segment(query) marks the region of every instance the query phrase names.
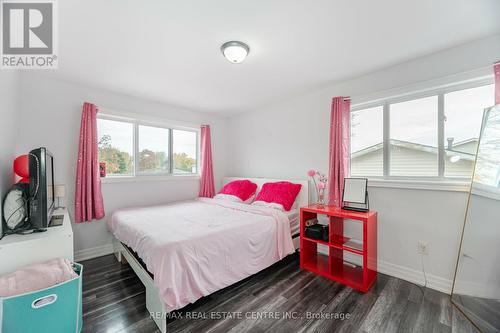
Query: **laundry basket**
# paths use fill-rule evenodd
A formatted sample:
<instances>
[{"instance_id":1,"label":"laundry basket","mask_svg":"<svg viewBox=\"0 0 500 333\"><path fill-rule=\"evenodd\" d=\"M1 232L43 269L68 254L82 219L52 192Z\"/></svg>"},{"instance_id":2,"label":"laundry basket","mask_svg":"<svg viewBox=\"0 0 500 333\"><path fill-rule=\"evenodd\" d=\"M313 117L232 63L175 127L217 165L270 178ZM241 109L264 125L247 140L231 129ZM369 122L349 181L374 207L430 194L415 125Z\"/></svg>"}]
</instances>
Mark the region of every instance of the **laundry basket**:
<instances>
[{"instance_id":1,"label":"laundry basket","mask_svg":"<svg viewBox=\"0 0 500 333\"><path fill-rule=\"evenodd\" d=\"M77 277L60 284L42 290L9 297L0 298L0 333L80 333L82 326L82 274L83 266L75 262L74 267Z\"/></svg>"}]
</instances>

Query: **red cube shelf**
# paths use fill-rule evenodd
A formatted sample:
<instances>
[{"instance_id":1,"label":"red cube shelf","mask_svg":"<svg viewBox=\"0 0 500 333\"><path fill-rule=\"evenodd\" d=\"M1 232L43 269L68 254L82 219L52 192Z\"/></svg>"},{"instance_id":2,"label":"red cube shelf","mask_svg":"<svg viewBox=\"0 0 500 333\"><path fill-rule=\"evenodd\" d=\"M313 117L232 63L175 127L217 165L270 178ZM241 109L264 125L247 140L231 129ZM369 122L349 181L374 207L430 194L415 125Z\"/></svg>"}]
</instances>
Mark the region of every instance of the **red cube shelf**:
<instances>
[{"instance_id":1,"label":"red cube shelf","mask_svg":"<svg viewBox=\"0 0 500 333\"><path fill-rule=\"evenodd\" d=\"M376 281L377 271L377 213L373 211L366 212L357 212L345 210L334 206L312 205L301 208L300 243L300 267L346 285L363 292L367 292ZM329 216L329 241L312 239L305 236L305 222L310 219L317 218L317 214ZM362 246L346 245L350 238L344 236L344 219L357 220L363 223L363 239ZM352 265L344 261L344 250L362 257L362 267ZM328 247L328 255L317 252L318 243Z\"/></svg>"}]
</instances>

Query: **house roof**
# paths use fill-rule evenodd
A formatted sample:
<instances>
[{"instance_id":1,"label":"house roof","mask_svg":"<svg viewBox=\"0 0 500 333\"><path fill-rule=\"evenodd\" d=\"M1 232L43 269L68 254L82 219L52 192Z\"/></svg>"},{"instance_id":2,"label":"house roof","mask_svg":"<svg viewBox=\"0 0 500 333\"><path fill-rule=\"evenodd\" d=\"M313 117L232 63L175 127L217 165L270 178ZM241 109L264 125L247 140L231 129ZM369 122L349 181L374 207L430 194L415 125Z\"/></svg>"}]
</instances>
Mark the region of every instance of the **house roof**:
<instances>
[{"instance_id":1,"label":"house roof","mask_svg":"<svg viewBox=\"0 0 500 333\"><path fill-rule=\"evenodd\" d=\"M433 154L438 154L438 148L436 147L421 144L404 141L401 140L391 139L390 142L391 145L408 149L416 150ZM383 143L378 143L378 144L365 148L356 152L352 153L352 157L355 158L383 149ZM447 156L460 156L461 159L467 160L474 161L476 155L468 153L454 150L450 150L445 147L445 151ZM454 147L458 145L462 145L477 139L469 139L456 144Z\"/></svg>"},{"instance_id":2,"label":"house roof","mask_svg":"<svg viewBox=\"0 0 500 333\"><path fill-rule=\"evenodd\" d=\"M454 143L453 142L453 147L456 147L464 145L469 143L476 142L476 143L480 140L477 138L472 138L468 139Z\"/></svg>"}]
</instances>

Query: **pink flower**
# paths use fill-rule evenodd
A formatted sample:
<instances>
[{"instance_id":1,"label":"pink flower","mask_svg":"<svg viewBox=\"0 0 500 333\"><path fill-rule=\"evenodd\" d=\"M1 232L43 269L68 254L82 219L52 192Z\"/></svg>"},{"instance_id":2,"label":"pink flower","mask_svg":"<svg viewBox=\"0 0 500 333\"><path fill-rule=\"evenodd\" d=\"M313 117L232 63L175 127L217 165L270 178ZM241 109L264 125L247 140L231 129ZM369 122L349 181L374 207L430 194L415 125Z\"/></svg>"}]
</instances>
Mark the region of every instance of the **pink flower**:
<instances>
[{"instance_id":1,"label":"pink flower","mask_svg":"<svg viewBox=\"0 0 500 333\"><path fill-rule=\"evenodd\" d=\"M320 189L324 189L326 188L326 184L324 182L320 182L317 184L317 188Z\"/></svg>"},{"instance_id":2,"label":"pink flower","mask_svg":"<svg viewBox=\"0 0 500 333\"><path fill-rule=\"evenodd\" d=\"M314 177L316 175L316 171L314 170L309 170L307 174L308 174L309 177Z\"/></svg>"}]
</instances>

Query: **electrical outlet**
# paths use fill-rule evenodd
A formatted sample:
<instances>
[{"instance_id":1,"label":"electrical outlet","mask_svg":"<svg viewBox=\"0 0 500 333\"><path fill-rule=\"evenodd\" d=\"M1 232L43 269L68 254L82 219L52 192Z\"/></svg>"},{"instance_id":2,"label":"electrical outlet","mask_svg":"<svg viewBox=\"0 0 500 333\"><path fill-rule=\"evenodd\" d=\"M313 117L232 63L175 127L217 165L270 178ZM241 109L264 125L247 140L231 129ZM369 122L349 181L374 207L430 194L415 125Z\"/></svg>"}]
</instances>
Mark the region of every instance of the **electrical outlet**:
<instances>
[{"instance_id":1,"label":"electrical outlet","mask_svg":"<svg viewBox=\"0 0 500 333\"><path fill-rule=\"evenodd\" d=\"M427 242L422 241L418 241L417 250L417 251L419 254L428 255L429 253L428 245Z\"/></svg>"}]
</instances>

